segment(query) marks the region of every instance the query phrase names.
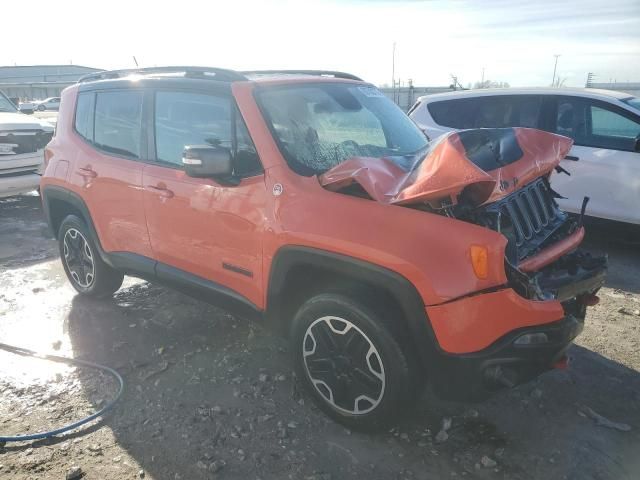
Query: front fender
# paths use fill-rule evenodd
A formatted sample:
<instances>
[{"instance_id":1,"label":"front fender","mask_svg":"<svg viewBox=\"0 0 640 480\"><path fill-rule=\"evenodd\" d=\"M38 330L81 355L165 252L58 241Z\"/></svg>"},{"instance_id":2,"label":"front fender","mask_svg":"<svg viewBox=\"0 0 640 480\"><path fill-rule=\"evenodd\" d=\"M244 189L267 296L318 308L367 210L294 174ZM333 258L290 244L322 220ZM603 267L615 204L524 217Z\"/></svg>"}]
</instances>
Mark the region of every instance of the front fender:
<instances>
[{"instance_id":1,"label":"front fender","mask_svg":"<svg viewBox=\"0 0 640 480\"><path fill-rule=\"evenodd\" d=\"M437 305L479 291L505 285L507 281L504 269L504 253L507 241L503 235L476 225L408 207L381 204L371 200L324 190L315 177L298 177L291 180L297 184L285 186L285 192L300 189L301 193L293 192L291 198L275 197L275 223L265 247L275 253L283 245L295 245L333 252L385 268L407 279L418 291L425 305ZM471 261L470 249L472 245L486 246L488 254L489 271L486 278L479 278L475 275ZM267 175L267 190L271 189L274 182L273 175ZM268 257L265 271L269 272Z\"/></svg>"}]
</instances>

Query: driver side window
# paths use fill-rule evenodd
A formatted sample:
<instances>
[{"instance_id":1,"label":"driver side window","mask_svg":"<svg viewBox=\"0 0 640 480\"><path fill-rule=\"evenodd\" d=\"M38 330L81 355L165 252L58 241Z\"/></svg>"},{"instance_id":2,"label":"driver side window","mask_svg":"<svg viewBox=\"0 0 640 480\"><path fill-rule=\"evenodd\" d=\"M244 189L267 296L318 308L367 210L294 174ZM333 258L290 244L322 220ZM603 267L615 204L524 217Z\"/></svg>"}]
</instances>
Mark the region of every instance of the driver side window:
<instances>
[{"instance_id":1,"label":"driver side window","mask_svg":"<svg viewBox=\"0 0 640 480\"><path fill-rule=\"evenodd\" d=\"M234 160L234 174L243 177L254 175L262 170L255 147L240 114L230 97L190 92L180 92L158 91L155 97L155 122L156 161L182 168L182 157L184 148L188 145L205 145L225 148L232 152Z\"/></svg>"},{"instance_id":2,"label":"driver side window","mask_svg":"<svg viewBox=\"0 0 640 480\"><path fill-rule=\"evenodd\" d=\"M555 133L572 138L576 145L598 148L626 151L635 151L636 140L640 134L640 121L633 119L603 102L576 97L558 98L557 105L556 125Z\"/></svg>"},{"instance_id":3,"label":"driver side window","mask_svg":"<svg viewBox=\"0 0 640 480\"><path fill-rule=\"evenodd\" d=\"M640 122L633 120L613 111L598 106L590 105L591 121L591 134L594 142L612 149L634 151L636 140L640 134Z\"/></svg>"}]
</instances>

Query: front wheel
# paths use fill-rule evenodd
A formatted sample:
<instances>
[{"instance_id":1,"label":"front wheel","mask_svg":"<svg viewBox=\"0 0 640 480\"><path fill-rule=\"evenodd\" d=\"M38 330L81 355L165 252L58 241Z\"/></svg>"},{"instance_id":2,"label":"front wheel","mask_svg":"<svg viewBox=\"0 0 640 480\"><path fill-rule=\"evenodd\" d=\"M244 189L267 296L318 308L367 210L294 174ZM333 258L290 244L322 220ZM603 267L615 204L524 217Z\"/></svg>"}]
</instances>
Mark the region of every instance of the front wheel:
<instances>
[{"instance_id":1,"label":"front wheel","mask_svg":"<svg viewBox=\"0 0 640 480\"><path fill-rule=\"evenodd\" d=\"M392 331L388 322L400 322L400 318L392 319L383 313L369 308L357 300L338 294L322 294L312 298L301 307L293 321L291 335L291 343L297 375L319 408L337 421L357 430L377 430L387 427L395 421L413 399L417 389L415 362L411 361L408 345L404 345Z\"/></svg>"},{"instance_id":2,"label":"front wheel","mask_svg":"<svg viewBox=\"0 0 640 480\"><path fill-rule=\"evenodd\" d=\"M119 289L122 284L124 275L103 262L99 255L86 226L82 220L76 216L70 214L61 223L58 236L60 254L65 272L73 287L81 294L94 297L104 297L110 295Z\"/></svg>"}]
</instances>

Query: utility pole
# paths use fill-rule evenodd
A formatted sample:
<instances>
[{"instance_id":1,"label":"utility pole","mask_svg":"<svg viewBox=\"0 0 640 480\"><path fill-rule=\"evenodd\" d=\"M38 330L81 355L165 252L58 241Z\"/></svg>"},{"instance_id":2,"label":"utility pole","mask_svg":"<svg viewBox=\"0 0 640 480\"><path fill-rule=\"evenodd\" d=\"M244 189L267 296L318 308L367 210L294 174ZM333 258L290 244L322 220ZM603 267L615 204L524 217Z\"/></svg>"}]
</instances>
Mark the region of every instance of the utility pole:
<instances>
[{"instance_id":1,"label":"utility pole","mask_svg":"<svg viewBox=\"0 0 640 480\"><path fill-rule=\"evenodd\" d=\"M395 81L395 59L396 43L394 40L392 48L392 89L393 99L395 103L396 97L395 90L396 86Z\"/></svg>"},{"instance_id":2,"label":"utility pole","mask_svg":"<svg viewBox=\"0 0 640 480\"><path fill-rule=\"evenodd\" d=\"M482 87L484 85L485 71L485 67L482 67L481 84Z\"/></svg>"},{"instance_id":3,"label":"utility pole","mask_svg":"<svg viewBox=\"0 0 640 480\"><path fill-rule=\"evenodd\" d=\"M553 74L552 82L551 86L553 87L555 83L556 73L558 60L559 56L562 56L559 54L554 54L555 60Z\"/></svg>"}]
</instances>

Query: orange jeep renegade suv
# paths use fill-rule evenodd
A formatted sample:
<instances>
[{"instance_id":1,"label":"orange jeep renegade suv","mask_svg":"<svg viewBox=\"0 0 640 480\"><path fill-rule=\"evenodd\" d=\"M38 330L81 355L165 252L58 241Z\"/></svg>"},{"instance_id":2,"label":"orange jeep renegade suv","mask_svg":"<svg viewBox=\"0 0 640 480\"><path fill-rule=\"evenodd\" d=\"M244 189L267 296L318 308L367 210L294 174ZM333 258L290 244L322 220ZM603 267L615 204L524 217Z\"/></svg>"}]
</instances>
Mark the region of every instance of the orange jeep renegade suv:
<instances>
[{"instance_id":1,"label":"orange jeep renegade suv","mask_svg":"<svg viewBox=\"0 0 640 480\"><path fill-rule=\"evenodd\" d=\"M319 406L330 416L352 427L370 428L386 425L418 394L424 379L444 398L479 400L498 388L516 385L565 362L565 352L582 328L587 306L598 302L595 294L604 281L606 258L593 256L577 248L585 234L581 220L559 211L547 178L571 147L571 139L525 128L471 130L450 134L431 144L409 118L374 87L347 73L314 71L238 72L213 68L167 67L93 74L63 92L56 133L46 150L46 169L41 186L45 215L59 242L62 261L70 282L82 295L109 296L121 286L124 273L164 283L248 317L275 321L288 332L297 375Z\"/></svg>"}]
</instances>

